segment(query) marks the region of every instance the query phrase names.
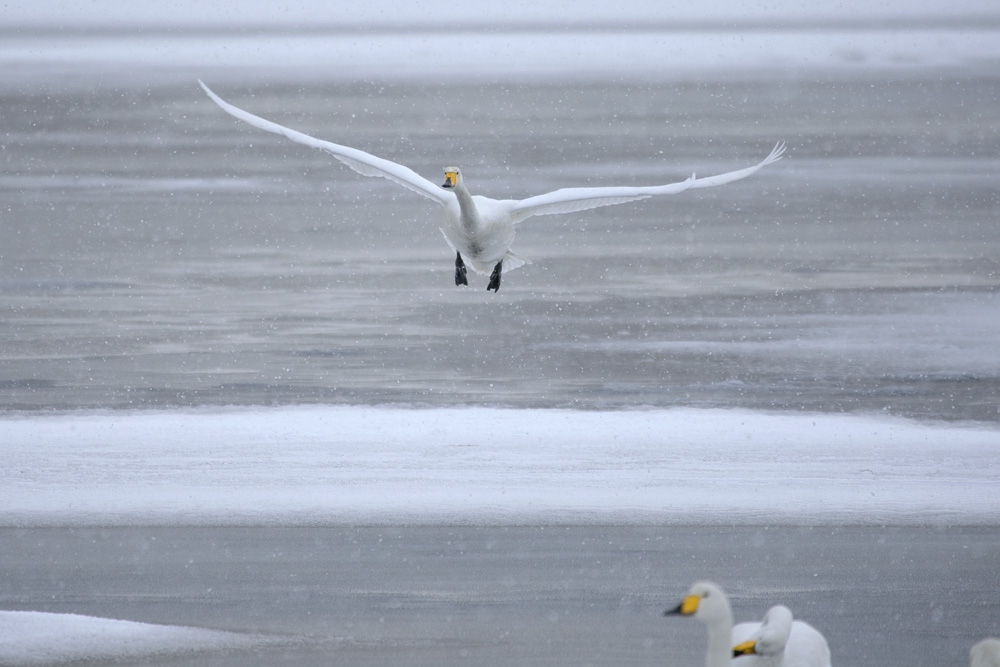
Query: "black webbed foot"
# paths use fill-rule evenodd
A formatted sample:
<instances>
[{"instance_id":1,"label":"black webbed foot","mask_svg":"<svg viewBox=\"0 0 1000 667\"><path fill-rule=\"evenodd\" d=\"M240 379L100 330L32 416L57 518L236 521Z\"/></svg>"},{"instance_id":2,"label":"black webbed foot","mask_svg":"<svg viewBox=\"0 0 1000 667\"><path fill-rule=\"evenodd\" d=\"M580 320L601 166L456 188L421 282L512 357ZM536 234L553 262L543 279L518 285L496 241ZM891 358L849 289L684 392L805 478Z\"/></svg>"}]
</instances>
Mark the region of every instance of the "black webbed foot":
<instances>
[{"instance_id":1,"label":"black webbed foot","mask_svg":"<svg viewBox=\"0 0 1000 667\"><path fill-rule=\"evenodd\" d=\"M500 287L502 268L502 259L496 265L491 275L487 290L487 291L492 290L497 293Z\"/></svg>"},{"instance_id":2,"label":"black webbed foot","mask_svg":"<svg viewBox=\"0 0 1000 667\"><path fill-rule=\"evenodd\" d=\"M456 286L467 285L467 270L459 251L456 256L455 267L456 267L455 274L455 282Z\"/></svg>"}]
</instances>

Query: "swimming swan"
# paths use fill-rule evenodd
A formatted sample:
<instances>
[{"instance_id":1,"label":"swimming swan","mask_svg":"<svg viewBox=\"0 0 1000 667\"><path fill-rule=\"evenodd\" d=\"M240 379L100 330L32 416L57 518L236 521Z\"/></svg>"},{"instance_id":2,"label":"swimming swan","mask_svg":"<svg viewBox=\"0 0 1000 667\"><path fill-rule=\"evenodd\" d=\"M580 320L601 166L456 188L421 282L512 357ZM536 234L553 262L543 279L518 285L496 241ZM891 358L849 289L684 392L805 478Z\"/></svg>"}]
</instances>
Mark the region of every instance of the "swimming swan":
<instances>
[{"instance_id":1,"label":"swimming swan","mask_svg":"<svg viewBox=\"0 0 1000 667\"><path fill-rule=\"evenodd\" d=\"M793 615L790 609L780 604L768 610L760 626L747 640L733 647L733 656L759 656L754 663L759 667L829 667L831 663L829 647L823 635L807 623L797 621L793 623ZM742 660L736 664L751 664L750 660Z\"/></svg>"},{"instance_id":2,"label":"swimming swan","mask_svg":"<svg viewBox=\"0 0 1000 667\"><path fill-rule=\"evenodd\" d=\"M697 618L706 624L708 635L708 644L706 656L706 667L730 667L732 663L732 647L744 641L759 628L759 623L740 623L734 627L731 608L727 598L720 587L709 581L700 581L693 584L681 603L675 608L664 611L665 616L679 615Z\"/></svg>"},{"instance_id":3,"label":"swimming swan","mask_svg":"<svg viewBox=\"0 0 1000 667\"><path fill-rule=\"evenodd\" d=\"M445 167L445 183L439 187L406 167L353 148L321 140L261 118L225 102L199 80L199 84L213 101L227 113L257 128L283 136L298 143L329 152L338 160L362 175L385 178L442 205L445 210L444 236L456 255L455 285L467 285L466 262L478 273L491 276L486 290L498 291L502 272L524 265L527 261L510 250L517 224L530 216L566 213L639 200L659 195L675 194L687 190L723 185L745 178L782 157L786 145L780 141L763 161L752 167L700 179L693 175L685 181L660 186L571 188L559 190L521 200L499 200L469 194L459 167Z\"/></svg>"},{"instance_id":4,"label":"swimming swan","mask_svg":"<svg viewBox=\"0 0 1000 667\"><path fill-rule=\"evenodd\" d=\"M665 616L679 615L697 618L707 625L708 635L708 645L706 655L706 667L733 667L733 647L751 639L753 635L761 629L762 624L757 622L746 622L733 626L732 613L729 601L720 587L712 582L701 581L694 583L679 606L664 612ZM811 667L818 665L829 667L829 652L826 662L804 662L798 651L798 635L809 636L816 631L806 624L795 620L792 624L791 635L785 664ZM755 665L762 665L761 658L747 658L739 661L739 667L751 667ZM795 652L790 651L794 644Z\"/></svg>"}]
</instances>

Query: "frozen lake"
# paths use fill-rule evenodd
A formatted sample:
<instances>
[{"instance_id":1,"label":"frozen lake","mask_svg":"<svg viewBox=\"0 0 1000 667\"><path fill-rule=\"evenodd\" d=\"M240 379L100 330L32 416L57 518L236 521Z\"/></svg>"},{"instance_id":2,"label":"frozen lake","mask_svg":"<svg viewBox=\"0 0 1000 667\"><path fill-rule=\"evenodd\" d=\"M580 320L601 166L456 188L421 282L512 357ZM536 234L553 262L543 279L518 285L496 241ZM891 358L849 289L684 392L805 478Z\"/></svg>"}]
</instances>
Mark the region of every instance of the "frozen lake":
<instances>
[{"instance_id":1,"label":"frozen lake","mask_svg":"<svg viewBox=\"0 0 1000 667\"><path fill-rule=\"evenodd\" d=\"M862 3L846 14L745 15L737 5L663 18L641 1L631 22L584 2L573 21L545 9L528 22L462 9L439 24L414 2L388 21L363 6L348 19L327 8L305 26L253 2L237 17L176 2L142 16L101 3L55 13L13 4L0 33L0 393L0 663L27 664L39 655L124 664L597 665L701 665L705 634L695 621L661 618L695 579L714 578L731 594L738 621L756 618L780 601L827 634L836 665L963 664L973 641L998 631L1000 388L1000 199L1000 21L985 3L961 2L917 15ZM383 181L363 178L328 157L247 127L222 113L196 86L198 76L237 106L302 131L403 163L431 179L456 162L473 192L515 199L563 187L660 183L748 167L786 140L787 157L747 180L724 187L523 223L513 250L535 262L505 275L499 294L487 293L483 276L458 289L435 205Z\"/></svg>"},{"instance_id":2,"label":"frozen lake","mask_svg":"<svg viewBox=\"0 0 1000 667\"><path fill-rule=\"evenodd\" d=\"M743 167L761 160L779 138L789 142L787 158L745 181L719 188L576 214L532 219L522 223L514 249L535 263L507 274L500 294L485 294L485 279L460 290L453 285L453 256L442 239L435 205L379 179L364 179L325 156L246 127L223 113L191 81L64 92L28 85L3 92L7 132L0 201L6 231L0 270L1 404L16 410L323 403L595 408L697 406L840 412L875 412L934 419L997 421L1000 402L1000 320L996 180L1000 167L996 76L909 72L864 77L715 79L708 82L509 84L347 83L209 82L233 102L307 132L361 146L436 178L445 163L461 162L470 188L498 197L520 197L564 186L669 181Z\"/></svg>"}]
</instances>

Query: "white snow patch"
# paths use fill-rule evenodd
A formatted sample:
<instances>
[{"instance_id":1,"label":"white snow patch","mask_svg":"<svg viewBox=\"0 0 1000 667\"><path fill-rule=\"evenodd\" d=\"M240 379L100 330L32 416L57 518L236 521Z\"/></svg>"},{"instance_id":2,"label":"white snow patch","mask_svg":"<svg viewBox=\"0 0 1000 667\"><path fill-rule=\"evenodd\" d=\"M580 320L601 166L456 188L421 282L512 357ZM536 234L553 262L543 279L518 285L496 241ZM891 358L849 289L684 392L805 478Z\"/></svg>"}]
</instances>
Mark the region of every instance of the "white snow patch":
<instances>
[{"instance_id":1,"label":"white snow patch","mask_svg":"<svg viewBox=\"0 0 1000 667\"><path fill-rule=\"evenodd\" d=\"M882 417L685 409L609 412L557 410L425 409L311 406L307 407L3 417L0 422L5 464L0 471L0 523L5 525L459 523L847 523L851 524L1000 523L1000 425L927 423Z\"/></svg>"},{"instance_id":2,"label":"white snow patch","mask_svg":"<svg viewBox=\"0 0 1000 667\"><path fill-rule=\"evenodd\" d=\"M77 615L34 612L0 611L0 664L7 666L47 665L80 661L93 661L122 660L205 652L247 649L266 640L259 636L189 627L159 625Z\"/></svg>"}]
</instances>

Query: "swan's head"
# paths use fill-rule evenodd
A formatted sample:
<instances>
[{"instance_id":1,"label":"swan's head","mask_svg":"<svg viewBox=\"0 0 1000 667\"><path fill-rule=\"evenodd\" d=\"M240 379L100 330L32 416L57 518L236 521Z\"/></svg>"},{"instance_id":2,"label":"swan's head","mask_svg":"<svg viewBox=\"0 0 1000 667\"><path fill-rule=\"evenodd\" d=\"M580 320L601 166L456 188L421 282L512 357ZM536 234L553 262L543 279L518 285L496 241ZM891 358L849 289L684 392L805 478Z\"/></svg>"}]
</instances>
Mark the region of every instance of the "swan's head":
<instances>
[{"instance_id":1,"label":"swan's head","mask_svg":"<svg viewBox=\"0 0 1000 667\"><path fill-rule=\"evenodd\" d=\"M698 581L691 587L681 603L675 608L666 610L663 615L671 615L692 616L709 623L716 618L728 619L731 624L731 609L728 601L722 589L712 582L704 581Z\"/></svg>"},{"instance_id":2,"label":"swan's head","mask_svg":"<svg viewBox=\"0 0 1000 667\"><path fill-rule=\"evenodd\" d=\"M784 606L778 605L768 610L760 627L749 640L738 645L733 648L733 656L738 657L744 655L760 655L769 656L783 654L792 628L793 616L791 610Z\"/></svg>"},{"instance_id":3,"label":"swan's head","mask_svg":"<svg viewBox=\"0 0 1000 667\"><path fill-rule=\"evenodd\" d=\"M457 167L445 167L445 181L442 186L443 188L452 189L458 186L462 181L462 177L460 169Z\"/></svg>"}]
</instances>

